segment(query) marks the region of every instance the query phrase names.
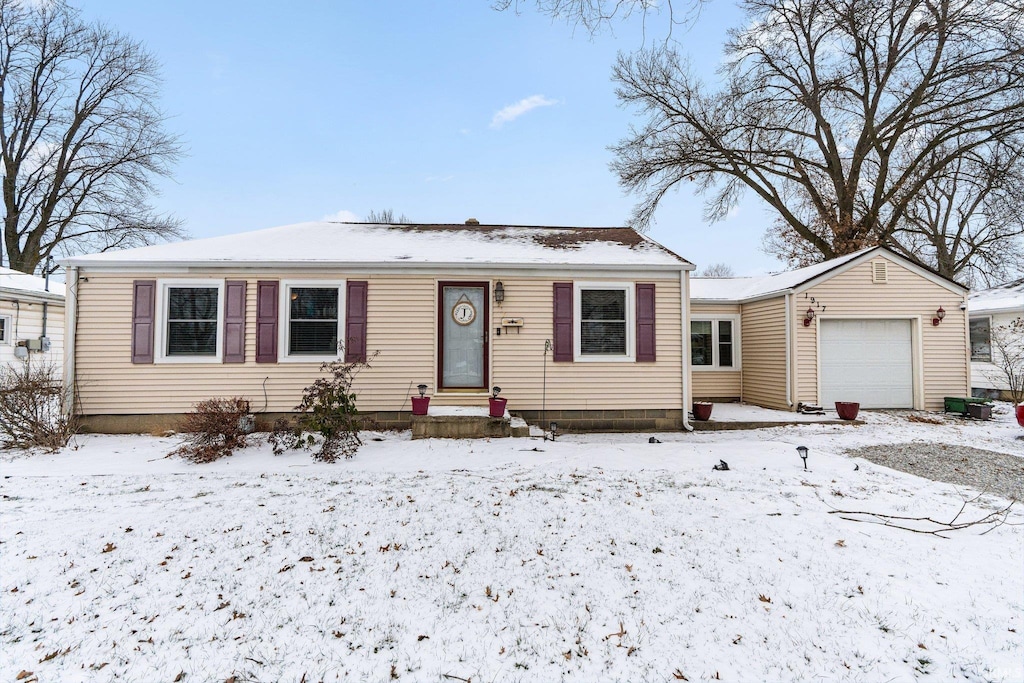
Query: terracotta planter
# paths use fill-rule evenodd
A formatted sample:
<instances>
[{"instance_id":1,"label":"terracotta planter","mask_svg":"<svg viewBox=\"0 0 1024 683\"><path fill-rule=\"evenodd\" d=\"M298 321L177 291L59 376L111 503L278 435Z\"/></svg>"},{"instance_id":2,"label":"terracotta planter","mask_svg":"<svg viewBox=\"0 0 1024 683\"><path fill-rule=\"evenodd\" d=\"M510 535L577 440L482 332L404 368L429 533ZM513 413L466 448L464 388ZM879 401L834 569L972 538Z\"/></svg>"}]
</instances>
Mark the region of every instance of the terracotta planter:
<instances>
[{"instance_id":1,"label":"terracotta planter","mask_svg":"<svg viewBox=\"0 0 1024 683\"><path fill-rule=\"evenodd\" d=\"M859 402L835 402L835 408L840 418L846 420L855 420L859 411Z\"/></svg>"},{"instance_id":2,"label":"terracotta planter","mask_svg":"<svg viewBox=\"0 0 1024 683\"><path fill-rule=\"evenodd\" d=\"M492 397L488 399L489 401L489 416L492 417L499 418L504 417L506 409L507 399L501 398L494 398Z\"/></svg>"},{"instance_id":3,"label":"terracotta planter","mask_svg":"<svg viewBox=\"0 0 1024 683\"><path fill-rule=\"evenodd\" d=\"M1015 409L1016 413L1016 417L1018 424L1022 427L1024 427L1024 404L1020 404L1022 405L1017 405Z\"/></svg>"},{"instance_id":4,"label":"terracotta planter","mask_svg":"<svg viewBox=\"0 0 1024 683\"><path fill-rule=\"evenodd\" d=\"M694 419L700 421L707 421L711 416L713 407L713 403L709 402L693 402L692 409Z\"/></svg>"},{"instance_id":5,"label":"terracotta planter","mask_svg":"<svg viewBox=\"0 0 1024 683\"><path fill-rule=\"evenodd\" d=\"M411 397L412 405L412 415L427 415L430 398L429 396L421 397L416 396Z\"/></svg>"}]
</instances>

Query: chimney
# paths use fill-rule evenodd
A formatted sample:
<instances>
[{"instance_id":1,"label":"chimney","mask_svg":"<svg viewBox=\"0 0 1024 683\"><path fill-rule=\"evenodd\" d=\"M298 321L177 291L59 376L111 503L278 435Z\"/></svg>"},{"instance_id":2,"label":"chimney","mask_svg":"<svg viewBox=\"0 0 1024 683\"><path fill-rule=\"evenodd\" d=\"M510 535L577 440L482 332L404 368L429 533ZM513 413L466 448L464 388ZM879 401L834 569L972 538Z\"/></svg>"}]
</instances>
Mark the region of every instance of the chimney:
<instances>
[{"instance_id":1,"label":"chimney","mask_svg":"<svg viewBox=\"0 0 1024 683\"><path fill-rule=\"evenodd\" d=\"M470 225L475 226L480 224L479 220L475 218L469 218L465 221L465 225Z\"/></svg>"}]
</instances>

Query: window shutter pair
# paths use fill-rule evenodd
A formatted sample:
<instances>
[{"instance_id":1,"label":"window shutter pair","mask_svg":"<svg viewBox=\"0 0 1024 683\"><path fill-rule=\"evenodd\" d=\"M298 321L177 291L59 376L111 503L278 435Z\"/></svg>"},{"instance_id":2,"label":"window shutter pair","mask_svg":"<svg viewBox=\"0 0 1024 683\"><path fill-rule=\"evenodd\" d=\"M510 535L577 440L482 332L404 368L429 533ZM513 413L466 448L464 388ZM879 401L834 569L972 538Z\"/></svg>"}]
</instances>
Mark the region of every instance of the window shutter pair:
<instances>
[{"instance_id":1,"label":"window shutter pair","mask_svg":"<svg viewBox=\"0 0 1024 683\"><path fill-rule=\"evenodd\" d=\"M555 282L553 286L553 362L572 362L574 357L574 313L573 306L574 288L572 282L564 283ZM651 283L637 283L636 288L636 362L654 362L656 358L655 327L655 285Z\"/></svg>"},{"instance_id":2,"label":"window shutter pair","mask_svg":"<svg viewBox=\"0 0 1024 683\"><path fill-rule=\"evenodd\" d=\"M257 342L256 363L274 363L278 362L279 281L258 281L257 286ZM364 281L348 281L346 289L346 313L344 346L346 362L366 361L367 299L368 283Z\"/></svg>"}]
</instances>

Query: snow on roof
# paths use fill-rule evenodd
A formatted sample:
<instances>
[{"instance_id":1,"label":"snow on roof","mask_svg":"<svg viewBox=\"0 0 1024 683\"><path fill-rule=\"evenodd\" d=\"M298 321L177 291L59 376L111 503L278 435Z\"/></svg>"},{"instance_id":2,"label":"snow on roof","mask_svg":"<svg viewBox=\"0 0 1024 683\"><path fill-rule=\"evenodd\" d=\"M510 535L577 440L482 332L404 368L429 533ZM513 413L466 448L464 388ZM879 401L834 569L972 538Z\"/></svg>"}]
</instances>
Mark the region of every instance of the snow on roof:
<instances>
[{"instance_id":1,"label":"snow on roof","mask_svg":"<svg viewBox=\"0 0 1024 683\"><path fill-rule=\"evenodd\" d=\"M1019 311L1024 312L1024 277L1022 279L1002 284L992 288L971 293L969 297L969 309L970 313L1005 311Z\"/></svg>"},{"instance_id":2,"label":"snow on roof","mask_svg":"<svg viewBox=\"0 0 1024 683\"><path fill-rule=\"evenodd\" d=\"M729 278L691 278L690 296L695 300L715 300L738 301L789 290L859 257L878 247L872 247L817 264L789 271L762 276Z\"/></svg>"},{"instance_id":3,"label":"snow on roof","mask_svg":"<svg viewBox=\"0 0 1024 683\"><path fill-rule=\"evenodd\" d=\"M48 293L46 289L46 283L44 278L25 273L4 267L0 267L0 289L39 295L45 297L49 295L54 297L63 298L65 294L65 288L64 284L51 279Z\"/></svg>"},{"instance_id":4,"label":"snow on roof","mask_svg":"<svg viewBox=\"0 0 1024 683\"><path fill-rule=\"evenodd\" d=\"M308 222L236 234L69 258L63 262L68 265L144 266L170 263L233 265L241 263L272 264L392 264L646 266L684 267L691 264L661 245L629 228L593 228L450 224L374 224L331 222Z\"/></svg>"}]
</instances>

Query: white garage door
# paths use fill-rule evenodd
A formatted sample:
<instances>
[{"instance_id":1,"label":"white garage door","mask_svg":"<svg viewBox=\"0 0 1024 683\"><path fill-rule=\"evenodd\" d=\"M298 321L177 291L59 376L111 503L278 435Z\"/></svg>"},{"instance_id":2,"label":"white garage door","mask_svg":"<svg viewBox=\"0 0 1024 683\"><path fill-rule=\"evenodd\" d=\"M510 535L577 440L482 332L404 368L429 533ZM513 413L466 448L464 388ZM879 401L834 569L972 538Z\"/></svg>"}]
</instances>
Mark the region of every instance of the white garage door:
<instances>
[{"instance_id":1,"label":"white garage door","mask_svg":"<svg viewBox=\"0 0 1024 683\"><path fill-rule=\"evenodd\" d=\"M911 320L825 320L820 322L820 340L821 404L830 408L835 401L850 401L860 403L862 408L913 408L913 373Z\"/></svg>"}]
</instances>

